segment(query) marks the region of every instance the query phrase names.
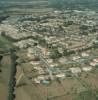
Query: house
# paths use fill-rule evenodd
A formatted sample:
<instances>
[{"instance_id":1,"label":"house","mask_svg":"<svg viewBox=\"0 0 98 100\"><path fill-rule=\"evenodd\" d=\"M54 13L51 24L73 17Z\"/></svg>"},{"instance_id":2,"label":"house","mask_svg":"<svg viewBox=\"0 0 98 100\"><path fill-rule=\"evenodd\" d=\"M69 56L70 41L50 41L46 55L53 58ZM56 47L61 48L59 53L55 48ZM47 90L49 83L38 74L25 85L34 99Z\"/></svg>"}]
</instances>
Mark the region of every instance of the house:
<instances>
[{"instance_id":1,"label":"house","mask_svg":"<svg viewBox=\"0 0 98 100\"><path fill-rule=\"evenodd\" d=\"M84 57L88 57L90 55L88 53L84 52L80 54L82 55L80 56Z\"/></svg>"},{"instance_id":2,"label":"house","mask_svg":"<svg viewBox=\"0 0 98 100\"><path fill-rule=\"evenodd\" d=\"M57 75L56 73L56 78L63 78L64 80L65 76L65 73L58 73Z\"/></svg>"},{"instance_id":3,"label":"house","mask_svg":"<svg viewBox=\"0 0 98 100\"><path fill-rule=\"evenodd\" d=\"M81 69L77 67L78 68L69 68L70 71L74 74L76 74L81 73Z\"/></svg>"},{"instance_id":4,"label":"house","mask_svg":"<svg viewBox=\"0 0 98 100\"><path fill-rule=\"evenodd\" d=\"M52 63L53 63L53 59L48 59L50 58L46 59L49 64Z\"/></svg>"},{"instance_id":5,"label":"house","mask_svg":"<svg viewBox=\"0 0 98 100\"><path fill-rule=\"evenodd\" d=\"M82 70L86 72L93 70L92 69L91 65L90 67L83 67Z\"/></svg>"},{"instance_id":6,"label":"house","mask_svg":"<svg viewBox=\"0 0 98 100\"><path fill-rule=\"evenodd\" d=\"M41 80L45 80L45 76L41 75L36 78L41 81Z\"/></svg>"},{"instance_id":7,"label":"house","mask_svg":"<svg viewBox=\"0 0 98 100\"><path fill-rule=\"evenodd\" d=\"M98 63L98 58L92 60L97 63Z\"/></svg>"},{"instance_id":8,"label":"house","mask_svg":"<svg viewBox=\"0 0 98 100\"><path fill-rule=\"evenodd\" d=\"M63 13L61 11L57 10L55 10L54 13L57 14Z\"/></svg>"},{"instance_id":9,"label":"house","mask_svg":"<svg viewBox=\"0 0 98 100\"><path fill-rule=\"evenodd\" d=\"M33 48L28 48L28 52L29 54L33 54L34 52Z\"/></svg>"},{"instance_id":10,"label":"house","mask_svg":"<svg viewBox=\"0 0 98 100\"><path fill-rule=\"evenodd\" d=\"M42 82L43 84L47 85L51 82L48 80L43 80Z\"/></svg>"},{"instance_id":11,"label":"house","mask_svg":"<svg viewBox=\"0 0 98 100\"><path fill-rule=\"evenodd\" d=\"M73 60L77 60L80 59L80 56L75 56L74 55Z\"/></svg>"},{"instance_id":12,"label":"house","mask_svg":"<svg viewBox=\"0 0 98 100\"><path fill-rule=\"evenodd\" d=\"M43 68L39 66L34 66L33 68L38 71L38 74L45 74L45 72Z\"/></svg>"},{"instance_id":13,"label":"house","mask_svg":"<svg viewBox=\"0 0 98 100\"><path fill-rule=\"evenodd\" d=\"M33 68L37 70L42 70L42 67L38 66L34 66Z\"/></svg>"},{"instance_id":14,"label":"house","mask_svg":"<svg viewBox=\"0 0 98 100\"><path fill-rule=\"evenodd\" d=\"M41 75L36 78L41 81L46 80L50 79L49 78L49 76L48 75L44 76L45 75Z\"/></svg>"},{"instance_id":15,"label":"house","mask_svg":"<svg viewBox=\"0 0 98 100\"><path fill-rule=\"evenodd\" d=\"M45 72L42 68L41 70L38 70L38 74L45 74Z\"/></svg>"},{"instance_id":16,"label":"house","mask_svg":"<svg viewBox=\"0 0 98 100\"><path fill-rule=\"evenodd\" d=\"M30 64L35 65L40 65L40 61L30 61Z\"/></svg>"},{"instance_id":17,"label":"house","mask_svg":"<svg viewBox=\"0 0 98 100\"><path fill-rule=\"evenodd\" d=\"M58 52L62 54L63 54L64 50L62 49L64 48L58 47Z\"/></svg>"},{"instance_id":18,"label":"house","mask_svg":"<svg viewBox=\"0 0 98 100\"><path fill-rule=\"evenodd\" d=\"M27 57L30 57L31 59L32 55L28 53L27 53Z\"/></svg>"},{"instance_id":19,"label":"house","mask_svg":"<svg viewBox=\"0 0 98 100\"><path fill-rule=\"evenodd\" d=\"M57 63L53 63L49 65L51 66L49 67L55 67L59 65Z\"/></svg>"},{"instance_id":20,"label":"house","mask_svg":"<svg viewBox=\"0 0 98 100\"><path fill-rule=\"evenodd\" d=\"M38 78L35 78L31 80L33 81L37 84L40 84L40 80Z\"/></svg>"},{"instance_id":21,"label":"house","mask_svg":"<svg viewBox=\"0 0 98 100\"><path fill-rule=\"evenodd\" d=\"M61 57L60 59L59 57L59 61L61 64L65 64L68 60L67 61L66 57Z\"/></svg>"},{"instance_id":22,"label":"house","mask_svg":"<svg viewBox=\"0 0 98 100\"><path fill-rule=\"evenodd\" d=\"M30 59L34 59L37 58L33 55L35 54L31 54L27 53L27 57L32 58Z\"/></svg>"},{"instance_id":23,"label":"house","mask_svg":"<svg viewBox=\"0 0 98 100\"><path fill-rule=\"evenodd\" d=\"M48 48L43 48L41 49L44 56L49 56L50 54L50 50L49 52Z\"/></svg>"},{"instance_id":24,"label":"house","mask_svg":"<svg viewBox=\"0 0 98 100\"><path fill-rule=\"evenodd\" d=\"M92 66L96 66L96 62L90 62L91 67Z\"/></svg>"}]
</instances>

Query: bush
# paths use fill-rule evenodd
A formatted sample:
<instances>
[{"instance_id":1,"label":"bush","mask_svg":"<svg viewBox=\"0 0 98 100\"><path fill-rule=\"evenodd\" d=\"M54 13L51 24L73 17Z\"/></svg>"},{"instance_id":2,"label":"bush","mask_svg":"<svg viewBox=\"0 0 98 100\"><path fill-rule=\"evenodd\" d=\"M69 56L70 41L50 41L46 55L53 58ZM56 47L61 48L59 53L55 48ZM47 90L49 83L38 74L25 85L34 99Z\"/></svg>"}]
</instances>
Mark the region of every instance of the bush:
<instances>
[{"instance_id":1,"label":"bush","mask_svg":"<svg viewBox=\"0 0 98 100\"><path fill-rule=\"evenodd\" d=\"M49 56L53 59L56 59L61 57L63 55L59 53L58 50L55 50L51 52L53 53Z\"/></svg>"},{"instance_id":2,"label":"bush","mask_svg":"<svg viewBox=\"0 0 98 100\"><path fill-rule=\"evenodd\" d=\"M11 54L11 62L12 60L11 69L11 73L9 82L8 86L9 84L9 91L8 100L14 100L15 96L14 92L14 88L16 84L16 80L15 76L16 74L16 70L17 62L16 61L18 57L16 56L13 49L10 50Z\"/></svg>"}]
</instances>

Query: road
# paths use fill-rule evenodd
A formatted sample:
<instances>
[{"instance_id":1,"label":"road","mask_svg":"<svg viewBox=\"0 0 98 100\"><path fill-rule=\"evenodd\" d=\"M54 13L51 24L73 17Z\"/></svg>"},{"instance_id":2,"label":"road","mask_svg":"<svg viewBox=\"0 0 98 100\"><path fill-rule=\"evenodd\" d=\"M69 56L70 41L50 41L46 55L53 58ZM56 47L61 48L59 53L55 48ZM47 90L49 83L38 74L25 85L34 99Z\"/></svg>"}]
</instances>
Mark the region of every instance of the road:
<instances>
[{"instance_id":1,"label":"road","mask_svg":"<svg viewBox=\"0 0 98 100\"><path fill-rule=\"evenodd\" d=\"M50 67L48 63L44 58L42 53L41 52L39 48L36 47L34 48L35 52L40 59L42 63L42 65L43 63L46 68L50 76L51 80L54 80L52 73L52 71L48 68Z\"/></svg>"}]
</instances>

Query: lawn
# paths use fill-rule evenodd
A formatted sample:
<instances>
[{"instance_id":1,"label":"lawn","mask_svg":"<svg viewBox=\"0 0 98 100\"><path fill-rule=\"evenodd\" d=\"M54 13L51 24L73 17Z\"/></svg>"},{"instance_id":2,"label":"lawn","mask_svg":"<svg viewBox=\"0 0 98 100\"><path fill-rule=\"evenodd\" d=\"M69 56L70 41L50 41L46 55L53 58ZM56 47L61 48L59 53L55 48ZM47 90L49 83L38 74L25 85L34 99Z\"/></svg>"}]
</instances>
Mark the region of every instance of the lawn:
<instances>
[{"instance_id":1,"label":"lawn","mask_svg":"<svg viewBox=\"0 0 98 100\"><path fill-rule=\"evenodd\" d=\"M7 48L5 49L12 48L13 47L12 42L5 38L6 37L0 36L0 47L3 48Z\"/></svg>"}]
</instances>

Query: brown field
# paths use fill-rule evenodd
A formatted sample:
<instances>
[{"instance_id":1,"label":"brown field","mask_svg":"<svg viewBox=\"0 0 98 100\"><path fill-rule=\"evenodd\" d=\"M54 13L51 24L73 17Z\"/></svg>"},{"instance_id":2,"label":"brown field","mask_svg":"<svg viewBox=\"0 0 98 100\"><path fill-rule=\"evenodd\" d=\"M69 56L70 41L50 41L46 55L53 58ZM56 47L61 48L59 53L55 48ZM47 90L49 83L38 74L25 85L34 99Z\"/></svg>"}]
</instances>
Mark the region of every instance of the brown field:
<instances>
[{"instance_id":1,"label":"brown field","mask_svg":"<svg viewBox=\"0 0 98 100\"><path fill-rule=\"evenodd\" d=\"M83 82L89 85L90 85L92 90L96 88L98 88L98 83L97 78L98 74L98 70L97 69L93 71L95 72L91 72L85 73L83 72L81 76L80 75L80 80L77 80L75 77L71 78L67 78L66 76L66 79L61 81L61 83L57 82L58 81L53 81L50 85L46 86L41 84L38 85L33 83L30 79L29 83L27 79L25 81L22 77L21 82L25 82L27 84L25 85L21 85L20 87L16 87L16 99L14 100L48 100L46 99L53 100L75 100L74 98L80 93L87 90L87 87L83 86ZM17 80L20 74L21 76L22 71L22 67L24 69L25 75L24 75L25 78L30 77L36 76L36 72L33 72L33 65L32 65L28 63L24 63L17 67ZM21 59L22 58L27 59L25 54L21 54L23 53L19 54ZM27 77L25 77L26 74ZM80 81L81 80L83 81Z\"/></svg>"},{"instance_id":2,"label":"brown field","mask_svg":"<svg viewBox=\"0 0 98 100\"><path fill-rule=\"evenodd\" d=\"M8 56L4 56L3 60L2 61L1 68L2 72L0 74L0 100L7 100L8 94L8 83L10 75L10 63L11 65L10 57Z\"/></svg>"}]
</instances>

